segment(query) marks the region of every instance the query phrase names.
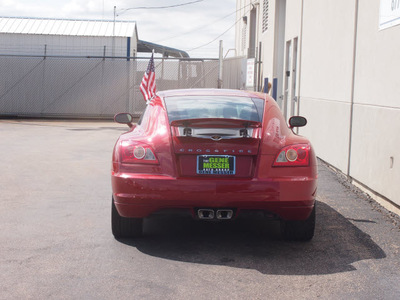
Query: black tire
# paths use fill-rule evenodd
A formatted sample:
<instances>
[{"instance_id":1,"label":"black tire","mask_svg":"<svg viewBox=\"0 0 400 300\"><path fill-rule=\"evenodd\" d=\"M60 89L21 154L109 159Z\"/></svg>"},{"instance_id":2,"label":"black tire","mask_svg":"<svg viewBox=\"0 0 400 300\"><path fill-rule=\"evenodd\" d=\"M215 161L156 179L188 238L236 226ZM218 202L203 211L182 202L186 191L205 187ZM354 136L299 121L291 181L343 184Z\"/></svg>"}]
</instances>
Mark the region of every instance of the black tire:
<instances>
[{"instance_id":1,"label":"black tire","mask_svg":"<svg viewBox=\"0 0 400 300\"><path fill-rule=\"evenodd\" d=\"M127 218L120 216L115 206L114 199L112 199L112 211L111 218L112 232L115 238L126 238L139 237L142 235L143 227L143 218Z\"/></svg>"},{"instance_id":2,"label":"black tire","mask_svg":"<svg viewBox=\"0 0 400 300\"><path fill-rule=\"evenodd\" d=\"M284 240L293 241L308 241L312 239L314 235L315 228L316 212L316 204L314 207L310 215L307 220L301 221L281 221L281 235Z\"/></svg>"}]
</instances>

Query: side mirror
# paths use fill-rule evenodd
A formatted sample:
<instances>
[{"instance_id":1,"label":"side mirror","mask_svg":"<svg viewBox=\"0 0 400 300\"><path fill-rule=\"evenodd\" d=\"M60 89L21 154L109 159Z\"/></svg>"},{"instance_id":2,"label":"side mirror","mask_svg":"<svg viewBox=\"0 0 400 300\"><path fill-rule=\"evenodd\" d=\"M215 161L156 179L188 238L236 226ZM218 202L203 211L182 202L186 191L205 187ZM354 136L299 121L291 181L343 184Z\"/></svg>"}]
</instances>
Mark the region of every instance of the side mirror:
<instances>
[{"instance_id":1,"label":"side mirror","mask_svg":"<svg viewBox=\"0 0 400 300\"><path fill-rule=\"evenodd\" d=\"M290 118L289 121L290 128L298 127L302 127L306 125L307 123L307 119L301 116L294 116Z\"/></svg>"},{"instance_id":2,"label":"side mirror","mask_svg":"<svg viewBox=\"0 0 400 300\"><path fill-rule=\"evenodd\" d=\"M133 126L132 122L133 120L133 116L131 114L127 113L119 113L114 116L114 120L116 123L125 124L129 126L131 129Z\"/></svg>"}]
</instances>

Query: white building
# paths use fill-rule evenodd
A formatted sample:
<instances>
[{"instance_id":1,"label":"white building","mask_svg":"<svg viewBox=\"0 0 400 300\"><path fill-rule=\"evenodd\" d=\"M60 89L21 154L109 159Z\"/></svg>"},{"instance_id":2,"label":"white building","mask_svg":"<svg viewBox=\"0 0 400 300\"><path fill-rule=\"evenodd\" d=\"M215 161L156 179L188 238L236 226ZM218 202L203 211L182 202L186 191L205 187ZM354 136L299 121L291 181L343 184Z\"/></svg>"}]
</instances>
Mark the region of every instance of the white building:
<instances>
[{"instance_id":1,"label":"white building","mask_svg":"<svg viewBox=\"0 0 400 300\"><path fill-rule=\"evenodd\" d=\"M400 215L400 156L397 152L400 147L400 140L397 136L400 130L400 54L400 2L388 0L259 0L237 0L237 16L239 21L236 26L236 49L238 54L257 58L261 63L256 79L268 78L270 82L276 77L277 99L286 117L298 114L305 116L310 123L299 132L310 138L320 158L334 166L352 179L354 183L365 189L377 200ZM261 87L261 81L256 81L257 89Z\"/></svg>"},{"instance_id":2,"label":"white building","mask_svg":"<svg viewBox=\"0 0 400 300\"><path fill-rule=\"evenodd\" d=\"M31 55L82 56L117 56L121 57L132 56L136 56L138 39L136 23L128 21L115 21L79 20L31 18L0 17L0 35L1 39L0 54Z\"/></svg>"}]
</instances>

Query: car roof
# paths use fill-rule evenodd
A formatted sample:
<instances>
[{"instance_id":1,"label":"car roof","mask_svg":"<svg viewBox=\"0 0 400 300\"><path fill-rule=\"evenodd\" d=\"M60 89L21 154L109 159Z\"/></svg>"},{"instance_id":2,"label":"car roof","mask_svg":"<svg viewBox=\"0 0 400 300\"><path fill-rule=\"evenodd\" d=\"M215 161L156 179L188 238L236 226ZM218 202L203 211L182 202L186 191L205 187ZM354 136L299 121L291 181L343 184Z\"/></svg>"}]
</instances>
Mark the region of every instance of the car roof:
<instances>
[{"instance_id":1,"label":"car roof","mask_svg":"<svg viewBox=\"0 0 400 300\"><path fill-rule=\"evenodd\" d=\"M256 92L240 90L228 89L177 89L173 90L169 90L165 91L157 92L157 95L164 98L164 97L185 96L229 96L244 97L248 97L266 99L266 94Z\"/></svg>"}]
</instances>

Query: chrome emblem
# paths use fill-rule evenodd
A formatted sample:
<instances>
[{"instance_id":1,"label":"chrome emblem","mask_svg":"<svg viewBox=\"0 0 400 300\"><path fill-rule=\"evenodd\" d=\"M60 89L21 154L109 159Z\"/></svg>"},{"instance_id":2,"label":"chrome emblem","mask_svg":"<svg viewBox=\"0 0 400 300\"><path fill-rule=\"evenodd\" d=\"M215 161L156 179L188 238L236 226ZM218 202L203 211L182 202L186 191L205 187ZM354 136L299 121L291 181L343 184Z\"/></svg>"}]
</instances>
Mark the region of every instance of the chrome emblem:
<instances>
[{"instance_id":1,"label":"chrome emblem","mask_svg":"<svg viewBox=\"0 0 400 300\"><path fill-rule=\"evenodd\" d=\"M215 135L211 136L211 139L215 141L218 141L222 139L222 137L218 135Z\"/></svg>"}]
</instances>

